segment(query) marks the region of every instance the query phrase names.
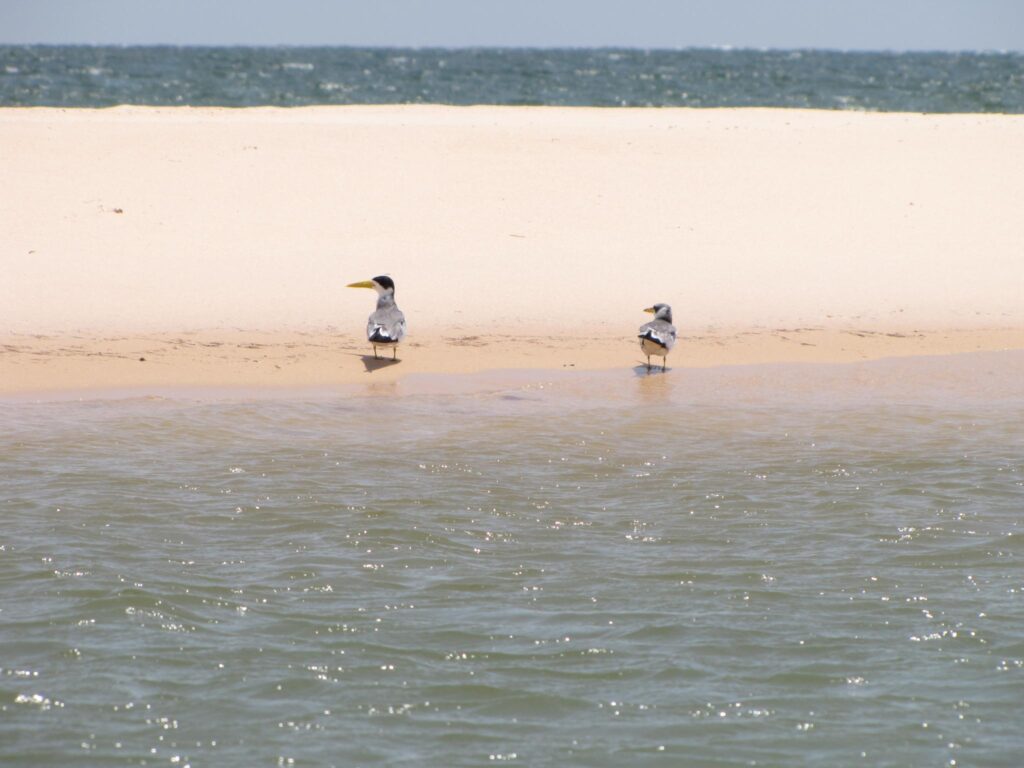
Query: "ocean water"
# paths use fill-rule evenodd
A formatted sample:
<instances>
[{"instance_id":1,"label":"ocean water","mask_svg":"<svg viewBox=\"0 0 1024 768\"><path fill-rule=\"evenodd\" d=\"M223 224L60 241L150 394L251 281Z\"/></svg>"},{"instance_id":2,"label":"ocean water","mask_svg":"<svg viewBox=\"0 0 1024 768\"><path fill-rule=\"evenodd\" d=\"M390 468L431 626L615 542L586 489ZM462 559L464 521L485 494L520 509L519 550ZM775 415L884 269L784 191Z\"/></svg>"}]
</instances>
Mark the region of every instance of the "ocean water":
<instances>
[{"instance_id":1,"label":"ocean water","mask_svg":"<svg viewBox=\"0 0 1024 768\"><path fill-rule=\"evenodd\" d=\"M0 46L0 106L104 107L118 104L228 106L407 103L691 107L779 107L923 112L1024 112L1024 55L1017 53L865 53L818 51L576 49L572 50L490 49L250 48Z\"/></svg>"},{"instance_id":2,"label":"ocean water","mask_svg":"<svg viewBox=\"0 0 1024 768\"><path fill-rule=\"evenodd\" d=\"M500 381L431 379L369 391L253 397L238 393L1 403L0 408L0 763L10 766L126 765L477 766L1019 765L1024 748L1019 712L1024 686L1024 407L1019 356L970 358L953 376L942 359L918 367L750 368L582 374L527 373Z\"/></svg>"}]
</instances>

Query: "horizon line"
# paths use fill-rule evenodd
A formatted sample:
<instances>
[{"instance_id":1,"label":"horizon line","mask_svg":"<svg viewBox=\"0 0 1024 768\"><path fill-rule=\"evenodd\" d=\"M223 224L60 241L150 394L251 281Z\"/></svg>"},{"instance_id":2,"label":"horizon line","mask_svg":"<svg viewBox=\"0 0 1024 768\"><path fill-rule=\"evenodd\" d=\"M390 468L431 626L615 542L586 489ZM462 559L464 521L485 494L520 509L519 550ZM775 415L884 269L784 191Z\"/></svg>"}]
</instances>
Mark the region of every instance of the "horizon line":
<instances>
[{"instance_id":1,"label":"horizon line","mask_svg":"<svg viewBox=\"0 0 1024 768\"><path fill-rule=\"evenodd\" d=\"M711 51L721 52L796 53L814 52L852 54L966 54L989 55L1024 55L1024 49L970 48L945 49L938 48L852 48L799 46L795 47L751 46L724 44L669 46L601 45L472 45L466 44L444 45L321 43L148 43L72 42L5 42L0 39L0 47L9 48L45 47L54 48L165 48L192 49L240 48L261 49L356 49L360 50L489 51L627 51L660 52Z\"/></svg>"}]
</instances>

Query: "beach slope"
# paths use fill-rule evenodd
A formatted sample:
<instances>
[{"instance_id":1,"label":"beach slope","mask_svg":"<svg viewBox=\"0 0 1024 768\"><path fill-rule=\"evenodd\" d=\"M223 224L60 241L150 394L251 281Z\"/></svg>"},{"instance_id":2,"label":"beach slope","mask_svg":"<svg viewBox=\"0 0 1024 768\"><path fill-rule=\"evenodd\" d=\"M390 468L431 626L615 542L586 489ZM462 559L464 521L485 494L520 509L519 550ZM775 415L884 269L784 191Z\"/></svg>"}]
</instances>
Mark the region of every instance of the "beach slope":
<instances>
[{"instance_id":1,"label":"beach slope","mask_svg":"<svg viewBox=\"0 0 1024 768\"><path fill-rule=\"evenodd\" d=\"M280 109L117 108L100 110L0 109L0 218L5 232L0 240L0 391L190 385L316 386L394 378L413 371L457 372L509 367L596 368L637 365L642 359L634 335L652 302L671 303L682 340L669 366L788 361L830 361L1024 347L1024 216L1024 116L924 115L758 109L737 110L371 106ZM396 366L372 363L362 333L374 296L343 286L382 273L391 274L411 331Z\"/></svg>"}]
</instances>

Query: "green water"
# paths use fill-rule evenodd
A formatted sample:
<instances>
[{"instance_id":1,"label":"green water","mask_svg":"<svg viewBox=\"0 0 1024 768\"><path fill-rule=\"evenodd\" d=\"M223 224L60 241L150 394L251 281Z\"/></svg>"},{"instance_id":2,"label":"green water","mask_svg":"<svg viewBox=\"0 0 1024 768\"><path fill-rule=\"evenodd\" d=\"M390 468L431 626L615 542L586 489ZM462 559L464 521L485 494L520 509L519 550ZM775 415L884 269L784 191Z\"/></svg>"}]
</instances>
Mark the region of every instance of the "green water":
<instances>
[{"instance_id":1,"label":"green water","mask_svg":"<svg viewBox=\"0 0 1024 768\"><path fill-rule=\"evenodd\" d=\"M13 766L126 765L474 766L507 763L533 766L1018 765L1024 748L1019 712L1024 686L1024 429L1024 402L1011 378L995 393L982 382L989 363L964 366L957 388L835 388L849 368L820 377L743 368L712 373L524 375L515 383L393 398L321 393L262 400L228 395L0 403L0 763Z\"/></svg>"}]
</instances>

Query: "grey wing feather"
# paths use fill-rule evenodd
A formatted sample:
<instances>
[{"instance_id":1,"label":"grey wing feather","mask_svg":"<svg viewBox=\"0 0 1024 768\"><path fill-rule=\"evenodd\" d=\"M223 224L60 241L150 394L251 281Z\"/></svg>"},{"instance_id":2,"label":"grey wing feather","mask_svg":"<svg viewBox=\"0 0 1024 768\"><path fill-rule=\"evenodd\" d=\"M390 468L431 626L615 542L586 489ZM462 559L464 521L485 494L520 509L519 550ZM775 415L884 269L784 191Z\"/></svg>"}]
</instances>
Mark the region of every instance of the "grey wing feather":
<instances>
[{"instance_id":1,"label":"grey wing feather","mask_svg":"<svg viewBox=\"0 0 1024 768\"><path fill-rule=\"evenodd\" d=\"M377 310L369 316L367 327L367 337L371 342L382 343L398 343L404 338L406 327L404 315L397 307L392 306Z\"/></svg>"},{"instance_id":2,"label":"grey wing feather","mask_svg":"<svg viewBox=\"0 0 1024 768\"><path fill-rule=\"evenodd\" d=\"M667 350L671 350L676 340L676 330L674 326L664 320L657 319L640 326L637 338L648 339L662 346Z\"/></svg>"}]
</instances>

